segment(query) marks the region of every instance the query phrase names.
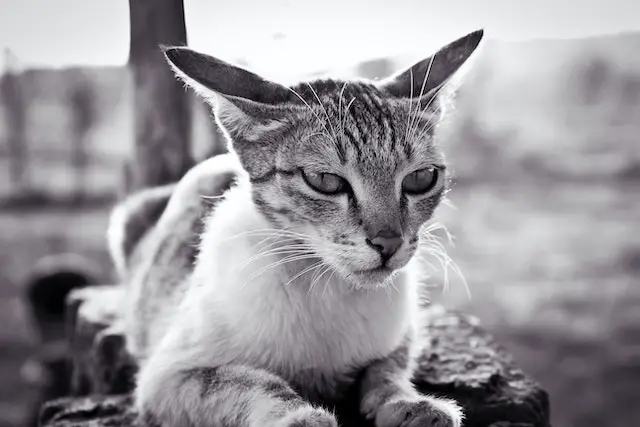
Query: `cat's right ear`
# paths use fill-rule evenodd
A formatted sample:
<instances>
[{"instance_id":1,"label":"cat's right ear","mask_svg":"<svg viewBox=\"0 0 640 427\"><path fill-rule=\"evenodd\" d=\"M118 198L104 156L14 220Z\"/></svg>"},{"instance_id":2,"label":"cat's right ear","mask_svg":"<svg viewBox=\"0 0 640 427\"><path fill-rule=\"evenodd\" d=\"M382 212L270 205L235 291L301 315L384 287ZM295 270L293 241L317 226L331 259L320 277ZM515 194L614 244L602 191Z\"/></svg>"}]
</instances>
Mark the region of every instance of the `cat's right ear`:
<instances>
[{"instance_id":1,"label":"cat's right ear","mask_svg":"<svg viewBox=\"0 0 640 427\"><path fill-rule=\"evenodd\" d=\"M247 70L185 47L162 47L165 57L178 77L188 86L192 88L212 106L217 120L223 129L231 135L233 140L242 139L248 141L258 140L264 132L276 129L286 124L286 108L284 104L290 95L289 88L267 80Z\"/></svg>"},{"instance_id":2,"label":"cat's right ear","mask_svg":"<svg viewBox=\"0 0 640 427\"><path fill-rule=\"evenodd\" d=\"M424 98L429 99L437 95L439 90L446 85L454 92L456 88L450 83L455 74L461 74L460 70L478 48L484 36L484 30L477 30L462 37L444 46L431 56L417 63L405 70L378 83L381 88L394 97L406 99L415 98ZM457 79L457 83L461 82Z\"/></svg>"}]
</instances>

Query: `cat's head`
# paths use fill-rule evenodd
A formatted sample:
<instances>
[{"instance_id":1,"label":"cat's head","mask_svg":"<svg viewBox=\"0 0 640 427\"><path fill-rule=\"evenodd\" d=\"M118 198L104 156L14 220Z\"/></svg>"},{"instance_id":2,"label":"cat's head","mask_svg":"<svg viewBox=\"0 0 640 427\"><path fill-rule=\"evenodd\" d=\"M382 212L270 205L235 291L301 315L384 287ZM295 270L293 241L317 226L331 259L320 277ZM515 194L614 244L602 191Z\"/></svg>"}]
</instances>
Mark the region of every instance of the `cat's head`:
<instances>
[{"instance_id":1,"label":"cat's head","mask_svg":"<svg viewBox=\"0 0 640 427\"><path fill-rule=\"evenodd\" d=\"M249 177L256 206L275 226L306 237L297 247L316 254L327 264L353 283L368 287L384 283L393 273L406 265L416 251L421 227L430 219L446 188L447 174L443 156L435 141L434 134L443 114L444 100L451 92L448 83L479 45L484 32L476 31L447 45L430 57L395 75L380 81L353 81L321 80L306 82L290 87L266 80L249 71L183 47L165 48L165 55L178 76L211 103L218 123L227 136L230 149L236 152Z\"/></svg>"}]
</instances>

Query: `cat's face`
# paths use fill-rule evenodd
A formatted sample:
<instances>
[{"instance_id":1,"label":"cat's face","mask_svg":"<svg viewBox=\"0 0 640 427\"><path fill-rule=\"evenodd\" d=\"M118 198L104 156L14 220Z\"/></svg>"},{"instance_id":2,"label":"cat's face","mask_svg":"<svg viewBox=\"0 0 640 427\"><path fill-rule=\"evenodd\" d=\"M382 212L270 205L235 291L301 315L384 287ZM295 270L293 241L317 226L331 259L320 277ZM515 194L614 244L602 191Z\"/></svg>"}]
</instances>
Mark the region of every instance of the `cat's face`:
<instances>
[{"instance_id":1,"label":"cat's face","mask_svg":"<svg viewBox=\"0 0 640 427\"><path fill-rule=\"evenodd\" d=\"M305 241L324 262L359 286L371 286L382 283L395 271L405 266L417 250L420 228L432 215L445 189L446 175L444 160L433 140L433 131L440 118L436 108L430 109L406 99L395 99L373 85L366 83L323 81L300 85L292 89L309 103L291 110L288 121L279 128L270 130L268 138L274 149L270 150L260 146L246 147L240 155L247 168L252 170L254 199L259 209L277 226L308 236Z\"/></svg>"},{"instance_id":2,"label":"cat's face","mask_svg":"<svg viewBox=\"0 0 640 427\"><path fill-rule=\"evenodd\" d=\"M448 45L434 56L415 65L405 72L381 82L314 81L287 88L210 57L182 48L166 51L168 58L180 75L213 103L217 118L250 178L254 200L259 210L278 228L289 230L295 247L318 256L323 262L356 286L368 288L385 283L392 274L405 266L416 252L422 225L431 218L444 193L447 179L443 156L435 143L435 131L443 113L439 90L478 45L483 33L477 32Z\"/></svg>"}]
</instances>

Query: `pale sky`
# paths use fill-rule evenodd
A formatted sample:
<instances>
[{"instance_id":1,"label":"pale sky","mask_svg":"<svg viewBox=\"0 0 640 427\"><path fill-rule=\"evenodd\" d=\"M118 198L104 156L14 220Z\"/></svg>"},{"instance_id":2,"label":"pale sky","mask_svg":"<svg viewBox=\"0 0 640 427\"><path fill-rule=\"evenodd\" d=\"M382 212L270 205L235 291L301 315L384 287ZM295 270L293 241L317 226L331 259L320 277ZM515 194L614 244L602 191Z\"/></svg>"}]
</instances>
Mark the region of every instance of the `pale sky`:
<instances>
[{"instance_id":1,"label":"pale sky","mask_svg":"<svg viewBox=\"0 0 640 427\"><path fill-rule=\"evenodd\" d=\"M232 62L243 57L254 67L267 74L278 73L289 75L318 71L379 56L429 53L439 46L477 28L484 27L489 38L505 40L519 40L535 38L571 38L633 30L640 31L640 0L330 0L185 0L187 29L190 46ZM0 48L9 47L25 65L48 65L52 66L124 64L128 54L129 25L127 0L0 0Z\"/></svg>"}]
</instances>

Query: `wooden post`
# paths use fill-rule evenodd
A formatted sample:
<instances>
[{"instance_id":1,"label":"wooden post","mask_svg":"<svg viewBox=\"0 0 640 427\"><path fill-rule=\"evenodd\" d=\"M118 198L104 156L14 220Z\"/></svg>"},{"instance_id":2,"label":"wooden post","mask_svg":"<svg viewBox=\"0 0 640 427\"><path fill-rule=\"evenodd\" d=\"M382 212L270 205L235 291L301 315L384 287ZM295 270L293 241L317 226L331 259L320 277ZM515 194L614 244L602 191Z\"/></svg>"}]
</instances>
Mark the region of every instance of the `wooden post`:
<instances>
[{"instance_id":1,"label":"wooden post","mask_svg":"<svg viewBox=\"0 0 640 427\"><path fill-rule=\"evenodd\" d=\"M69 107L72 113L71 137L72 141L71 165L75 173L75 182L73 198L77 203L81 203L85 201L89 187L87 183L87 169L90 158L89 159L88 134L95 122L97 113L94 88L84 73L80 72L76 77L76 83L72 88L68 98Z\"/></svg>"},{"instance_id":2,"label":"wooden post","mask_svg":"<svg viewBox=\"0 0 640 427\"><path fill-rule=\"evenodd\" d=\"M186 45L187 39L184 15L183 0L129 0L130 18L130 48L129 65L133 79L134 112L135 116L135 144L134 157L128 167L125 186L127 191L174 182L181 178L192 164L190 152L191 128L191 103L188 94L180 82L176 80L163 56L159 45Z\"/></svg>"},{"instance_id":3,"label":"wooden post","mask_svg":"<svg viewBox=\"0 0 640 427\"><path fill-rule=\"evenodd\" d=\"M4 55L6 70L0 78L0 98L4 106L4 111L7 133L9 156L9 167L11 186L11 194L20 194L26 191L30 190L28 180L27 170L28 166L28 151L26 135L26 101L23 89L23 81L19 71L15 69L17 60L14 54L5 48Z\"/></svg>"}]
</instances>

